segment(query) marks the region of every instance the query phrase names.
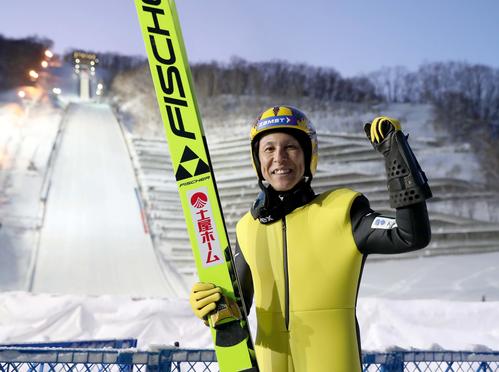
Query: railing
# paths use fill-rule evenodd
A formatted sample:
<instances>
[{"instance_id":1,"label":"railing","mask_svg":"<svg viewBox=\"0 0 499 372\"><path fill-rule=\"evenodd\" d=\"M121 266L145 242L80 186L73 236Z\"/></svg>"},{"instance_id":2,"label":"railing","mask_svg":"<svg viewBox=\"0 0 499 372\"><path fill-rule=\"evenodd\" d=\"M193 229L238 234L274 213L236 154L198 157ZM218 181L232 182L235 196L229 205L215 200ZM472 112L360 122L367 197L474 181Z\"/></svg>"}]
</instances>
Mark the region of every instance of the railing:
<instances>
[{"instance_id":1,"label":"railing","mask_svg":"<svg viewBox=\"0 0 499 372\"><path fill-rule=\"evenodd\" d=\"M106 348L117 349L122 349L137 348L137 339L130 338L128 339L109 339L89 340L71 341L49 342L40 342L12 344L0 344L0 350L4 350L5 348L40 349L52 348L65 349L102 349Z\"/></svg>"},{"instance_id":2,"label":"railing","mask_svg":"<svg viewBox=\"0 0 499 372\"><path fill-rule=\"evenodd\" d=\"M365 353L363 356L363 372L372 372L376 371L383 372L440 372L494 372L499 371L499 352L461 352L443 351L439 352L429 351L399 351L401 352L381 353Z\"/></svg>"},{"instance_id":3,"label":"railing","mask_svg":"<svg viewBox=\"0 0 499 372\"><path fill-rule=\"evenodd\" d=\"M0 372L7 372L161 372L218 371L215 353L211 350L197 350L173 348L163 348L156 351L138 351L134 349L85 349L1 347L0 352ZM399 351L386 353L364 353L363 358L363 372L438 372L499 372L499 352L451 352Z\"/></svg>"}]
</instances>

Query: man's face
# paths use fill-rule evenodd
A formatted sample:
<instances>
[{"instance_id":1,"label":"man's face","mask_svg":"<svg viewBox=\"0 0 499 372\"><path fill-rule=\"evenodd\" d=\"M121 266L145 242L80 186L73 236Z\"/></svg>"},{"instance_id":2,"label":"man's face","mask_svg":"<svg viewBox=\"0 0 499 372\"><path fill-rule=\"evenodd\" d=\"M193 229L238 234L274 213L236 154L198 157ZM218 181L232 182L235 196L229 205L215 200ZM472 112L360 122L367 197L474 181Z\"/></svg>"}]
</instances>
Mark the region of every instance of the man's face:
<instances>
[{"instance_id":1,"label":"man's face","mask_svg":"<svg viewBox=\"0 0 499 372\"><path fill-rule=\"evenodd\" d=\"M287 191L292 189L304 176L305 167L304 162L304 153L298 141L292 136L286 133L278 132L274 132L263 136L260 140L258 154L261 167L261 172L265 180L277 191Z\"/></svg>"}]
</instances>

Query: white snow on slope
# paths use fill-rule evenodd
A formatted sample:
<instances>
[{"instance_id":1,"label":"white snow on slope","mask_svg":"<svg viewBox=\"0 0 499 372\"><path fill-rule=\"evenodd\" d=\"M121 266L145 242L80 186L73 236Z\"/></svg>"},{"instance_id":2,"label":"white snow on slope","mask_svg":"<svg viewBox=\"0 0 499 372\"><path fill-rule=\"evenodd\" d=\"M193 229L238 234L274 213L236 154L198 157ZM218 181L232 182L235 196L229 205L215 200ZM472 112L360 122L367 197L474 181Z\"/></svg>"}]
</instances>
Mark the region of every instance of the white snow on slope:
<instances>
[{"instance_id":1,"label":"white snow on slope","mask_svg":"<svg viewBox=\"0 0 499 372\"><path fill-rule=\"evenodd\" d=\"M145 350L154 345L171 345L178 340L181 347L213 348L209 329L193 315L186 299L177 300L153 298L135 299L123 296L99 296L93 297L70 295L61 296L44 294L35 295L22 292L0 293L0 343L54 342L58 341L127 338L138 338L138 348ZM490 349L499 350L499 330L496 317L499 312L499 302L469 302L430 300L392 300L376 298L362 298L358 305L358 316L361 332L363 350L381 351L396 347L411 349L483 350ZM252 318L252 329L256 329Z\"/></svg>"},{"instance_id":2,"label":"white snow on slope","mask_svg":"<svg viewBox=\"0 0 499 372\"><path fill-rule=\"evenodd\" d=\"M41 236L32 289L35 293L46 292L72 294L125 294L133 296L168 296L176 292L169 287L162 274L150 238L142 224L139 205L135 192L136 182L120 128L108 106L95 104L71 105L64 127L62 139L51 178L51 186Z\"/></svg>"},{"instance_id":3,"label":"white snow on slope","mask_svg":"<svg viewBox=\"0 0 499 372\"><path fill-rule=\"evenodd\" d=\"M61 115L60 110L56 110L43 102L12 102L0 103L0 261L0 289L5 290L28 289L33 257L31 257L37 242L42 210L41 196L48 161L58 128Z\"/></svg>"},{"instance_id":4,"label":"white snow on slope","mask_svg":"<svg viewBox=\"0 0 499 372\"><path fill-rule=\"evenodd\" d=\"M407 259L395 259L383 261L372 261L369 257L364 268L363 277L358 297L374 297L394 299L438 299L448 301L499 301L499 252L463 255L426 257ZM499 311L496 317L499 324Z\"/></svg>"},{"instance_id":5,"label":"white snow on slope","mask_svg":"<svg viewBox=\"0 0 499 372\"><path fill-rule=\"evenodd\" d=\"M184 346L210 347L210 336L205 326L192 315L187 300L150 298L135 298L128 296L93 296L34 294L23 292L0 292L0 344L15 343L46 342L54 341L133 338L139 339L138 347L143 348L156 344L171 344L178 340Z\"/></svg>"},{"instance_id":6,"label":"white snow on slope","mask_svg":"<svg viewBox=\"0 0 499 372\"><path fill-rule=\"evenodd\" d=\"M359 301L358 316L363 350L382 351L396 347L406 349L433 350L455 350L468 351L499 350L499 329L497 325L499 310L499 302L468 302L433 300L391 300L376 298L366 298Z\"/></svg>"}]
</instances>

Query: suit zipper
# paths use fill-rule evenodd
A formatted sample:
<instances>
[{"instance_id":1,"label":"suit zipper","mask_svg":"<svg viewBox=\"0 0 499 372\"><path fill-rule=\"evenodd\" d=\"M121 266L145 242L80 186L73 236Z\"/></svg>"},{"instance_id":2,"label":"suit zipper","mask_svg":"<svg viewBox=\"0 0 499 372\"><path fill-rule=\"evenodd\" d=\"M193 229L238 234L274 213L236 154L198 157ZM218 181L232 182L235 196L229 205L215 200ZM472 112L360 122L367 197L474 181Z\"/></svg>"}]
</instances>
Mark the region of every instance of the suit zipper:
<instances>
[{"instance_id":1,"label":"suit zipper","mask_svg":"<svg viewBox=\"0 0 499 372\"><path fill-rule=\"evenodd\" d=\"M283 249L283 261L284 275L285 305L284 303L285 309L285 322L286 330L289 330L289 281L288 264L287 245L286 224L286 220L283 216L282 223L282 227Z\"/></svg>"}]
</instances>

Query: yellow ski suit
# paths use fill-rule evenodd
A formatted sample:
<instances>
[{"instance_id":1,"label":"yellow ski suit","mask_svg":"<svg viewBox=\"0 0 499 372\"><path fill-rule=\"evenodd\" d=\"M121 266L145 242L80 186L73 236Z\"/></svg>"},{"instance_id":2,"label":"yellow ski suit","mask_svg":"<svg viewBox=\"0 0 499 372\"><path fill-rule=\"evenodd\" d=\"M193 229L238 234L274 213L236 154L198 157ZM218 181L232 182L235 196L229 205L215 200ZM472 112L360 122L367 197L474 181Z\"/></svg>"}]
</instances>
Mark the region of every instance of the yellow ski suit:
<instances>
[{"instance_id":1,"label":"yellow ski suit","mask_svg":"<svg viewBox=\"0 0 499 372\"><path fill-rule=\"evenodd\" d=\"M258 327L255 345L258 363L262 372L318 372L322 371L343 372L361 372L360 344L357 332L355 311L358 287L361 273L363 256L357 248L353 237L350 219L350 208L358 193L348 189L340 189L320 195L307 204L286 215L283 219L270 224L262 224L248 213L237 223L237 238L240 249L251 270L253 280Z\"/></svg>"}]
</instances>

